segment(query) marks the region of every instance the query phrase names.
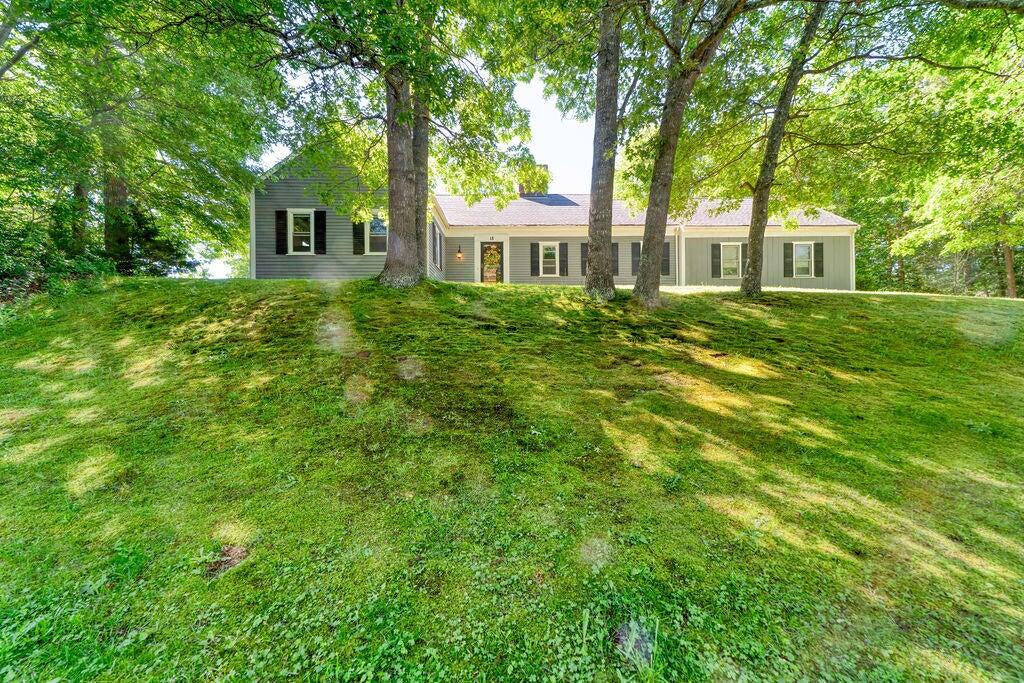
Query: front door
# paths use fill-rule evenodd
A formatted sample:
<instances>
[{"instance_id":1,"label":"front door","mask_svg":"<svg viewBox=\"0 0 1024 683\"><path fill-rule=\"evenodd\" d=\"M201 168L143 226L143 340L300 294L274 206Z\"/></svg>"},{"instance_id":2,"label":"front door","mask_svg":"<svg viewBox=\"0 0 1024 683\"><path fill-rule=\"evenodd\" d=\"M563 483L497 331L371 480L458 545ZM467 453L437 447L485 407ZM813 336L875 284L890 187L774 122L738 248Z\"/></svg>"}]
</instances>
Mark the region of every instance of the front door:
<instances>
[{"instance_id":1,"label":"front door","mask_svg":"<svg viewBox=\"0 0 1024 683\"><path fill-rule=\"evenodd\" d=\"M481 275L480 280L484 283L497 283L503 281L504 260L503 251L503 242L482 242L480 246L481 252L480 256L481 270Z\"/></svg>"}]
</instances>

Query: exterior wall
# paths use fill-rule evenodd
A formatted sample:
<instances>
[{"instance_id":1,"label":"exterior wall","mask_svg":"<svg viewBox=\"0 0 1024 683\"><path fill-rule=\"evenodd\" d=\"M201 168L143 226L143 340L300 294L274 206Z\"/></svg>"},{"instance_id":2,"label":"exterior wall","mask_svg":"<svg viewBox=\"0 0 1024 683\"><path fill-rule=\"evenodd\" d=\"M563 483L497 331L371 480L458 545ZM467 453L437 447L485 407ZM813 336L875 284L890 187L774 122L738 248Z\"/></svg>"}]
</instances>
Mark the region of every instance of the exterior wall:
<instances>
[{"instance_id":1,"label":"exterior wall","mask_svg":"<svg viewBox=\"0 0 1024 683\"><path fill-rule=\"evenodd\" d=\"M854 289L851 279L852 247L853 238L849 236L831 236L817 237L809 235L795 234L791 236L769 236L765 238L762 282L764 286L848 290ZM685 284L699 286L703 285L738 286L741 278L711 278L711 243L734 242L747 243L746 237L685 237ZM800 278L783 278L783 243L788 242L812 242L824 242L824 277Z\"/></svg>"},{"instance_id":2,"label":"exterior wall","mask_svg":"<svg viewBox=\"0 0 1024 683\"><path fill-rule=\"evenodd\" d=\"M428 220L427 229L427 243L426 247L428 251L427 258L428 269L427 278L438 280L444 280L448 263L446 258L447 254L442 254L442 263L435 263L434 254L433 236L431 222ZM435 218L436 225L440 232L443 249L447 248L445 244L446 240L444 231L441 221Z\"/></svg>"},{"instance_id":3,"label":"exterior wall","mask_svg":"<svg viewBox=\"0 0 1024 683\"><path fill-rule=\"evenodd\" d=\"M384 254L356 255L352 253L352 230L350 217L337 215L333 210L319 202L309 190L319 178L293 177L286 173L278 180L268 181L263 189L256 188L254 207L254 241L252 237L254 278L267 278L357 279L375 276L381 272L385 259ZM275 229L275 211L290 208L326 210L327 254L276 254Z\"/></svg>"},{"instance_id":4,"label":"exterior wall","mask_svg":"<svg viewBox=\"0 0 1024 683\"><path fill-rule=\"evenodd\" d=\"M508 237L505 258L505 264L509 283L527 284L582 285L585 279L581 271L582 266L580 245L588 240L586 235L529 237L512 234ZM488 235L470 235L458 237L449 237L446 241L446 279L452 281L473 282L478 280L476 251L482 241L491 241ZM568 242L568 276L530 276L530 246L531 242ZM631 242L642 242L642 236L614 236L612 241L619 244L619 276L615 278L616 285L632 285L636 278L631 275ZM671 234L665 238L670 245L670 274L662 277L662 284L675 285L677 272L677 240ZM464 255L463 261L457 261L455 255L460 246ZM503 236L499 236L495 241L503 241Z\"/></svg>"},{"instance_id":5,"label":"exterior wall","mask_svg":"<svg viewBox=\"0 0 1024 683\"><path fill-rule=\"evenodd\" d=\"M468 282L475 282L474 250L475 244L473 236L457 236L447 235L445 241L445 279L449 281ZM456 255L460 248L463 255L463 260L458 260Z\"/></svg>"}]
</instances>

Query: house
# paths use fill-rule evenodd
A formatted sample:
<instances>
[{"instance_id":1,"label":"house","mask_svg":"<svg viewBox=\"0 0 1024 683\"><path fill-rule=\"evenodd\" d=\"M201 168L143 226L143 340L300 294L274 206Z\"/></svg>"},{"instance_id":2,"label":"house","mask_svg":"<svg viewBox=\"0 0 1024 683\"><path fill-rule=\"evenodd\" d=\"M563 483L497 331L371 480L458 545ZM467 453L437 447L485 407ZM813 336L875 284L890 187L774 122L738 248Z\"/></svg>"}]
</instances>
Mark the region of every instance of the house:
<instances>
[{"instance_id":1,"label":"house","mask_svg":"<svg viewBox=\"0 0 1024 683\"><path fill-rule=\"evenodd\" d=\"M470 205L460 196L438 195L432 198L428 240L429 277L451 281L578 285L584 282L586 270L589 194L522 194L500 210L490 198ZM287 168L266 178L250 197L250 276L254 278L306 278L351 279L375 276L382 270L387 250L386 215L355 223L315 200L311 187L322 180L315 175L291 173ZM856 223L821 209L812 213L794 212L796 228L784 228L779 220L770 220L766 231L763 276L765 286L849 290L854 288ZM662 285L739 285L744 263L752 202L745 200L735 209L718 213L714 202L702 201L691 217L669 219L662 261ZM616 200L613 211L613 251L615 283L628 286L634 282L641 250L645 214L631 212L625 204Z\"/></svg>"}]
</instances>

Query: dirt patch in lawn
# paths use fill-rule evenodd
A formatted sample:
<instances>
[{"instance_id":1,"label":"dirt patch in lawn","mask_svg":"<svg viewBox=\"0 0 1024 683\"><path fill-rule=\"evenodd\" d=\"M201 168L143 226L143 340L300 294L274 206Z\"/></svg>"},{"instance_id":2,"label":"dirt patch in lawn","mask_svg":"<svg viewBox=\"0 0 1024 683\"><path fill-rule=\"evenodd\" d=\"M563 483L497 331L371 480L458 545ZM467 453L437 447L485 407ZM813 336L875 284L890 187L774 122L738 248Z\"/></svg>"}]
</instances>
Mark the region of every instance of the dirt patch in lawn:
<instances>
[{"instance_id":1,"label":"dirt patch in lawn","mask_svg":"<svg viewBox=\"0 0 1024 683\"><path fill-rule=\"evenodd\" d=\"M365 376L361 375L352 375L347 380L345 386L345 396L346 400L352 403L359 404L367 402L371 398L373 391L373 385L371 380Z\"/></svg>"},{"instance_id":2,"label":"dirt patch in lawn","mask_svg":"<svg viewBox=\"0 0 1024 683\"><path fill-rule=\"evenodd\" d=\"M237 545L226 545L221 550L220 558L208 564L206 571L207 577L212 578L220 575L236 566L248 557L249 552L245 547Z\"/></svg>"}]
</instances>

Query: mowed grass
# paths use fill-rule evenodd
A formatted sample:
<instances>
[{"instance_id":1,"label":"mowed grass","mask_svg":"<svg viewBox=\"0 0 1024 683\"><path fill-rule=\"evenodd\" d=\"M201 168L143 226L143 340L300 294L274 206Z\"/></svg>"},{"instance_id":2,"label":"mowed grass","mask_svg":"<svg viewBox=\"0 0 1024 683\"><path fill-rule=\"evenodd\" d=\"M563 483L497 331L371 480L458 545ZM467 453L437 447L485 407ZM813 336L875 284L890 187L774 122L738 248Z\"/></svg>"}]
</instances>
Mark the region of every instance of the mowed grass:
<instances>
[{"instance_id":1,"label":"mowed grass","mask_svg":"<svg viewBox=\"0 0 1024 683\"><path fill-rule=\"evenodd\" d=\"M1024 676L1024 306L1017 302L914 296L771 293L755 304L724 293L670 298L655 314L638 313L624 299L597 308L574 289L425 284L404 294L369 283L124 280L61 299L39 297L0 328L0 679L245 680L274 678L416 680L1014 680ZM247 559L219 575L209 569L228 545L246 549Z\"/></svg>"}]
</instances>

